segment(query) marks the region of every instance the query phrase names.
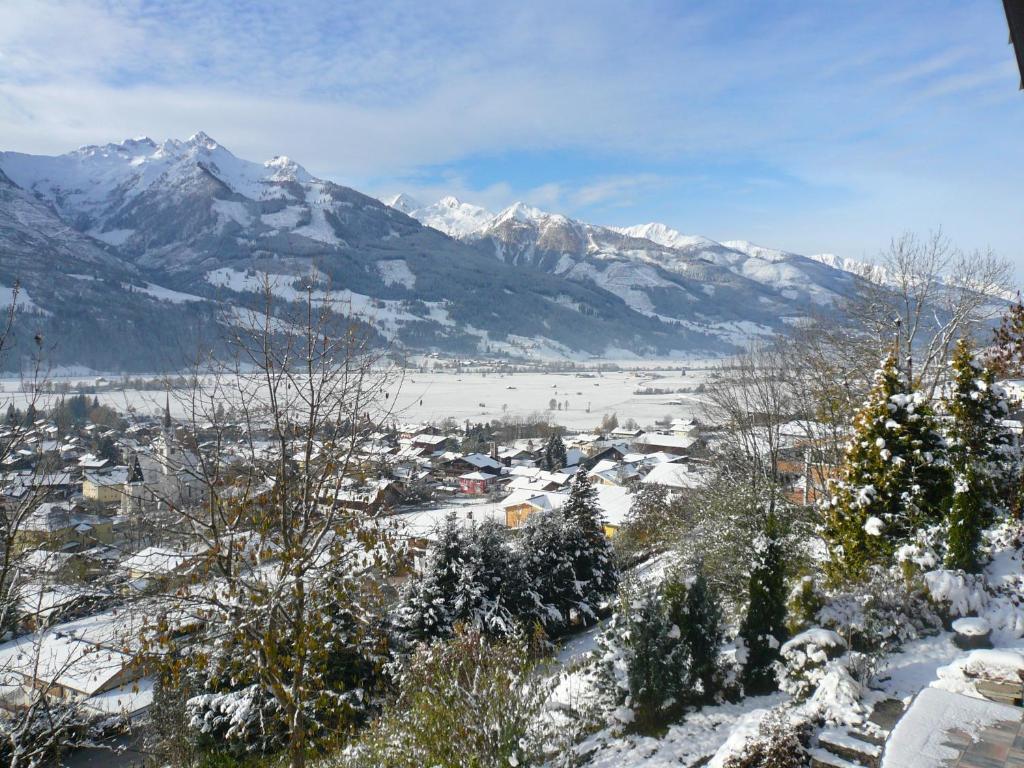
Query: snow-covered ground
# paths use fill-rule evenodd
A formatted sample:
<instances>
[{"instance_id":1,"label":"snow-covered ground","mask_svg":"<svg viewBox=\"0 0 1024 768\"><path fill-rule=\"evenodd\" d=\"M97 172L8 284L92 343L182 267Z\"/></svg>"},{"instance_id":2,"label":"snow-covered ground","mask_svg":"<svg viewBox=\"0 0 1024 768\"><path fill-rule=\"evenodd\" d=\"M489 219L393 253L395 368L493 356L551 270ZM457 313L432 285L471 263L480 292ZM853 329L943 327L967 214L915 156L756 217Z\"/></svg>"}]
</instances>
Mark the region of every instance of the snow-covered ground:
<instances>
[{"instance_id":1,"label":"snow-covered ground","mask_svg":"<svg viewBox=\"0 0 1024 768\"><path fill-rule=\"evenodd\" d=\"M645 387L670 390L695 388L707 380L708 371L688 369L683 376L678 368L658 374L664 378L650 378L649 372L637 371L604 372L585 379L574 374L533 372L502 375L491 373L418 372L408 371L392 383L388 402L394 404L393 418L410 422L439 422L450 417L459 421L487 422L506 417L524 417L543 412L554 422L576 431L596 428L605 413L616 413L620 423L631 417L643 426L668 416L684 418L701 415L702 395L694 393L676 393L661 395L641 395L634 392ZM101 403L125 412L130 408L142 414L161 414L164 406L163 391L115 390L101 391L97 396ZM0 379L0 402L24 406L29 397L19 379ZM172 392L171 402L172 416L185 417L183 407L176 403ZM71 376L54 380L91 384L94 379ZM547 410L552 398L562 405L562 410ZM43 397L44 403L59 396Z\"/></svg>"}]
</instances>

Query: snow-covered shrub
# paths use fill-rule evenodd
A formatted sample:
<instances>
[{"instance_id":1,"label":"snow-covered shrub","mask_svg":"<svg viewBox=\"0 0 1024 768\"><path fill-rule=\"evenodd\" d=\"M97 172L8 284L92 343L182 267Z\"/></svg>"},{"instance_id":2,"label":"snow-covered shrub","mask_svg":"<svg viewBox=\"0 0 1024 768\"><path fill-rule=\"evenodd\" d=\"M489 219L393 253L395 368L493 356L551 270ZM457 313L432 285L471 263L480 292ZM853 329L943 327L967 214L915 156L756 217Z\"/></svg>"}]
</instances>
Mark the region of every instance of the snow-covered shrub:
<instances>
[{"instance_id":1,"label":"snow-covered shrub","mask_svg":"<svg viewBox=\"0 0 1024 768\"><path fill-rule=\"evenodd\" d=\"M898 648L908 641L941 630L942 622L929 601L926 593L904 579L897 569L872 568L866 582L830 594L826 604L817 614L818 624L837 633L845 639L851 649L870 654L886 653Z\"/></svg>"},{"instance_id":2,"label":"snow-covered shrub","mask_svg":"<svg viewBox=\"0 0 1024 768\"><path fill-rule=\"evenodd\" d=\"M542 712L550 690L538 673L528 645L520 641L489 641L477 631L459 632L453 638L419 646L405 665L396 699L361 737L333 762L340 768L421 768L458 768L462 766L504 766L526 768L543 764L544 720Z\"/></svg>"},{"instance_id":3,"label":"snow-covered shrub","mask_svg":"<svg viewBox=\"0 0 1024 768\"><path fill-rule=\"evenodd\" d=\"M647 588L635 593L622 595L618 609L598 639L599 657L598 685L615 720L633 730L653 732L674 719L684 707L690 672L690 655L679 627L669 615L686 610L677 597L676 606L669 603L663 590L659 588Z\"/></svg>"},{"instance_id":4,"label":"snow-covered shrub","mask_svg":"<svg viewBox=\"0 0 1024 768\"><path fill-rule=\"evenodd\" d=\"M807 721L799 718L793 718L783 711L773 711L761 719L755 734L734 754L726 758L720 763L723 768L806 768L809 762L808 746L813 729Z\"/></svg>"},{"instance_id":5,"label":"snow-covered shrub","mask_svg":"<svg viewBox=\"0 0 1024 768\"><path fill-rule=\"evenodd\" d=\"M257 685L253 684L240 690L223 693L209 693L191 697L186 704L186 712L189 719L188 725L201 746L235 755L268 753L282 748L286 742L286 734L276 702Z\"/></svg>"},{"instance_id":6,"label":"snow-covered shrub","mask_svg":"<svg viewBox=\"0 0 1024 768\"><path fill-rule=\"evenodd\" d=\"M816 673L816 687L801 709L807 716L816 720L832 724L852 725L862 723L870 712L870 708L864 704L863 699L866 685L875 670L870 656L856 652L851 652L829 662Z\"/></svg>"},{"instance_id":7,"label":"snow-covered shrub","mask_svg":"<svg viewBox=\"0 0 1024 768\"><path fill-rule=\"evenodd\" d=\"M61 756L78 747L100 743L128 730L128 722L123 716L99 715L72 701L50 701L40 706L46 699L37 699L30 708L9 712L0 707L0 764L33 768L62 764Z\"/></svg>"},{"instance_id":8,"label":"snow-covered shrub","mask_svg":"<svg viewBox=\"0 0 1024 768\"><path fill-rule=\"evenodd\" d=\"M949 462L954 481L954 493L946 521L945 562L948 567L973 572L978 571L982 530L995 519L1006 514L1015 481L1019 474L1019 447L1017 439L1003 424L1010 411L1006 392L995 381L995 373L974 355L968 340L962 339L957 346L951 363L952 379L943 403L949 416L946 426Z\"/></svg>"},{"instance_id":9,"label":"snow-covered shrub","mask_svg":"<svg viewBox=\"0 0 1024 768\"><path fill-rule=\"evenodd\" d=\"M1024 572L1021 567L1024 551L1021 522L1015 520L1003 522L985 532L983 537L987 542L987 564L983 573L970 575L959 570L940 569L925 573L922 577L930 598L947 619L975 616L985 619L991 627L994 640L999 638L1014 639L1024 636Z\"/></svg>"},{"instance_id":10,"label":"snow-covered shrub","mask_svg":"<svg viewBox=\"0 0 1024 768\"><path fill-rule=\"evenodd\" d=\"M748 602L746 612L738 630L746 651L743 673L743 685L747 694L760 694L772 692L777 688L776 665L780 645L787 637L786 617L785 554L780 527L773 515L769 515L765 530L754 542L752 563L748 583Z\"/></svg>"},{"instance_id":11,"label":"snow-covered shrub","mask_svg":"<svg viewBox=\"0 0 1024 768\"><path fill-rule=\"evenodd\" d=\"M815 626L802 632L783 644L780 650L781 660L779 676L779 688L798 699L806 698L817 688L828 662L843 654L847 649L847 642L834 631Z\"/></svg>"},{"instance_id":12,"label":"snow-covered shrub","mask_svg":"<svg viewBox=\"0 0 1024 768\"><path fill-rule=\"evenodd\" d=\"M812 575L805 575L797 581L791 590L787 603L787 627L792 634L796 635L814 624L818 613L825 604L825 595Z\"/></svg>"},{"instance_id":13,"label":"snow-covered shrub","mask_svg":"<svg viewBox=\"0 0 1024 768\"><path fill-rule=\"evenodd\" d=\"M940 569L927 572L923 576L930 598L952 617L961 617L975 615L984 610L988 601L985 575L970 574L959 570Z\"/></svg>"}]
</instances>

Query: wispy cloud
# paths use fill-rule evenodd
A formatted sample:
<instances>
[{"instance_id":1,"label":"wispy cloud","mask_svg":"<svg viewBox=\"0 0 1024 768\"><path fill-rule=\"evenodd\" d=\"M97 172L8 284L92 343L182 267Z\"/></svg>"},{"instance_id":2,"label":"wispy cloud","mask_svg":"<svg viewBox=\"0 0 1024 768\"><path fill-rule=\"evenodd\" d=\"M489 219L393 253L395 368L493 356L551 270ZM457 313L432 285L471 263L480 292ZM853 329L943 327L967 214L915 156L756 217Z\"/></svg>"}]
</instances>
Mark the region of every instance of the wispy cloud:
<instances>
[{"instance_id":1,"label":"wispy cloud","mask_svg":"<svg viewBox=\"0 0 1024 768\"><path fill-rule=\"evenodd\" d=\"M999 179L1024 162L1024 114L998 4L872 0L857 4L715 1L634 3L523 0L510 5L455 0L436 3L314 0L306 3L118 0L14 0L5 4L0 29L0 145L5 149L48 153L144 133L159 138L205 130L241 155L258 159L288 153L316 173L380 192L407 189L422 196L453 193L495 208L519 198L577 215L616 218L675 217L669 223L732 235L757 232L785 247L811 246L819 215L833 221L830 248L863 249L888 237L880 222L893 218L973 221L965 237L991 233L995 245L1024 259L1014 227L991 213L1001 209ZM929 204L896 195L931 187L951 190Z\"/></svg>"}]
</instances>

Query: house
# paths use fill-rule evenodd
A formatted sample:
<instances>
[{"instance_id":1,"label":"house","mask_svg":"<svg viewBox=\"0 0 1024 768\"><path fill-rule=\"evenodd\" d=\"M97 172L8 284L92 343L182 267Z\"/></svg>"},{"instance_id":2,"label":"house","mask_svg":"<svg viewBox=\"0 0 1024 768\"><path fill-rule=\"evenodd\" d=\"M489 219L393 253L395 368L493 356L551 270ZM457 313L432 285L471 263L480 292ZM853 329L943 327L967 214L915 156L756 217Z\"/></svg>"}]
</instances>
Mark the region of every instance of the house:
<instances>
[{"instance_id":1,"label":"house","mask_svg":"<svg viewBox=\"0 0 1024 768\"><path fill-rule=\"evenodd\" d=\"M120 565L132 579L164 580L180 570L187 561L187 557L178 551L154 546L142 550L124 560Z\"/></svg>"},{"instance_id":2,"label":"house","mask_svg":"<svg viewBox=\"0 0 1024 768\"><path fill-rule=\"evenodd\" d=\"M436 453L443 451L445 444L448 439L446 435L440 435L427 432L415 435L410 441L411 445L415 447L425 449L431 452Z\"/></svg>"},{"instance_id":3,"label":"house","mask_svg":"<svg viewBox=\"0 0 1024 768\"><path fill-rule=\"evenodd\" d=\"M31 705L39 693L54 701L72 701L88 706L104 694L129 687L143 675L131 646L137 643L148 617L141 611L115 609L108 612L72 621L0 644L0 667L5 673L5 685L0 688L0 707L10 710L17 710ZM143 697L135 702L137 707L148 706L148 701Z\"/></svg>"},{"instance_id":4,"label":"house","mask_svg":"<svg viewBox=\"0 0 1024 768\"><path fill-rule=\"evenodd\" d=\"M325 490L322 495L324 501L337 509L346 509L374 512L393 508L399 504L405 496L405 485L395 480L383 478L375 482L361 486L344 487Z\"/></svg>"},{"instance_id":5,"label":"house","mask_svg":"<svg viewBox=\"0 0 1024 768\"><path fill-rule=\"evenodd\" d=\"M499 461L485 454L473 453L461 456L454 455L443 462L440 468L447 476L459 476L463 474L475 472L482 472L493 475L500 475L504 467Z\"/></svg>"},{"instance_id":6,"label":"house","mask_svg":"<svg viewBox=\"0 0 1024 768\"><path fill-rule=\"evenodd\" d=\"M565 492L544 492L540 493L524 490L518 490L507 497L501 504L504 511L506 525L511 528L521 527L532 513L547 512L559 509L563 506L569 494ZM610 538L614 536L627 519L632 503L632 492L625 487L596 485L597 503L601 513L603 532Z\"/></svg>"},{"instance_id":7,"label":"house","mask_svg":"<svg viewBox=\"0 0 1024 768\"><path fill-rule=\"evenodd\" d=\"M128 481L128 466L115 467L107 472L86 472L83 477L82 486L82 494L87 499L102 504L119 503Z\"/></svg>"},{"instance_id":8,"label":"house","mask_svg":"<svg viewBox=\"0 0 1024 768\"><path fill-rule=\"evenodd\" d=\"M479 471L474 471L458 477L459 488L462 493L476 495L487 493L494 488L498 480L498 476L487 472Z\"/></svg>"},{"instance_id":9,"label":"house","mask_svg":"<svg viewBox=\"0 0 1024 768\"><path fill-rule=\"evenodd\" d=\"M78 459L77 464L79 468L86 472L95 472L103 469L110 464L109 460L104 458L99 457L91 453L86 453Z\"/></svg>"},{"instance_id":10,"label":"house","mask_svg":"<svg viewBox=\"0 0 1024 768\"><path fill-rule=\"evenodd\" d=\"M612 486L623 486L639 479L640 474L637 468L632 464L608 460L604 460L593 466L589 472L590 477L596 484Z\"/></svg>"},{"instance_id":11,"label":"house","mask_svg":"<svg viewBox=\"0 0 1024 768\"><path fill-rule=\"evenodd\" d=\"M511 528L517 528L524 524L530 515L539 512L546 512L561 508L569 494L553 492L538 492L520 489L509 495L502 503L505 516L505 525Z\"/></svg>"},{"instance_id":12,"label":"house","mask_svg":"<svg viewBox=\"0 0 1024 768\"><path fill-rule=\"evenodd\" d=\"M685 419L681 418L674 418L669 425L669 432L674 435L682 437L692 436L696 436L699 430L699 424L696 419L690 418Z\"/></svg>"},{"instance_id":13,"label":"house","mask_svg":"<svg viewBox=\"0 0 1024 768\"><path fill-rule=\"evenodd\" d=\"M67 551L79 548L86 548L100 544L109 544L113 539L113 518L87 514L65 502L45 502L32 509L19 526L15 540L15 546L19 551L40 548L52 551Z\"/></svg>"},{"instance_id":14,"label":"house","mask_svg":"<svg viewBox=\"0 0 1024 768\"><path fill-rule=\"evenodd\" d=\"M703 474L692 471L688 465L674 462L668 462L654 465L641 482L650 485L660 485L677 494L683 491L698 488L706 483L706 478Z\"/></svg>"},{"instance_id":15,"label":"house","mask_svg":"<svg viewBox=\"0 0 1024 768\"><path fill-rule=\"evenodd\" d=\"M645 432L635 438L632 443L634 449L644 453L663 452L681 456L687 456L703 452L706 448L700 438L695 435L680 435L649 432Z\"/></svg>"},{"instance_id":16,"label":"house","mask_svg":"<svg viewBox=\"0 0 1024 768\"><path fill-rule=\"evenodd\" d=\"M506 467L521 466L530 466L535 463L533 451L520 447L513 446L504 448L498 451L498 458Z\"/></svg>"},{"instance_id":17,"label":"house","mask_svg":"<svg viewBox=\"0 0 1024 768\"><path fill-rule=\"evenodd\" d=\"M579 463L585 469L590 469L602 461L619 461L627 454L619 445L611 445L603 448Z\"/></svg>"},{"instance_id":18,"label":"house","mask_svg":"<svg viewBox=\"0 0 1024 768\"><path fill-rule=\"evenodd\" d=\"M600 509L604 533L608 538L612 538L626 521L632 506L632 492L627 488L618 486L594 485L597 493L597 502Z\"/></svg>"}]
</instances>

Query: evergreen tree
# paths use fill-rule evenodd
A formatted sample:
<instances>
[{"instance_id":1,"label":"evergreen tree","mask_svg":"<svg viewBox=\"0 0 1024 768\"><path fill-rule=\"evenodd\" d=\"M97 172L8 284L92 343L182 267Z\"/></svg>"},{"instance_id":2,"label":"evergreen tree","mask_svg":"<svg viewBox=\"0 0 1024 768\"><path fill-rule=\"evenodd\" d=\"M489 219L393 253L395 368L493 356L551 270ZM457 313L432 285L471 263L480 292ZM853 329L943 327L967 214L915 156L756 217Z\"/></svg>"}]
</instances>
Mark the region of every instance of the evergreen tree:
<instances>
[{"instance_id":1,"label":"evergreen tree","mask_svg":"<svg viewBox=\"0 0 1024 768\"><path fill-rule=\"evenodd\" d=\"M409 584L393 620L394 626L405 639L412 642L451 636L456 626L462 624L492 636L505 637L516 633L519 627L518 617L527 613L529 604L519 561L513 557L502 526L495 523L486 523L470 531L463 531L452 514L447 519L428 555L422 574Z\"/></svg>"},{"instance_id":2,"label":"evergreen tree","mask_svg":"<svg viewBox=\"0 0 1024 768\"><path fill-rule=\"evenodd\" d=\"M567 452L563 440L557 432L553 432L546 444L544 452L544 460L545 468L550 471L554 471L564 468L567 463Z\"/></svg>"},{"instance_id":3,"label":"evergreen tree","mask_svg":"<svg viewBox=\"0 0 1024 768\"><path fill-rule=\"evenodd\" d=\"M528 596L520 559L514 555L508 541L508 529L502 524L492 521L487 521L474 528L468 540L468 556L454 601L456 621L472 627L491 637L508 637L517 634L521 626L521 619L527 615L532 603Z\"/></svg>"},{"instance_id":4,"label":"evergreen tree","mask_svg":"<svg viewBox=\"0 0 1024 768\"><path fill-rule=\"evenodd\" d=\"M951 364L953 376L944 404L949 417L947 436L949 464L954 483L953 499L946 522L946 565L951 568L960 568L973 573L978 567L978 551L982 529L991 523L998 512L1005 509L1012 494L1011 482L1017 452L1014 437L1001 424L1010 412L1005 393L995 382L994 372L975 357L968 342L962 339L957 346Z\"/></svg>"},{"instance_id":5,"label":"evergreen tree","mask_svg":"<svg viewBox=\"0 0 1024 768\"><path fill-rule=\"evenodd\" d=\"M925 396L912 388L891 353L876 376L876 381L867 401L855 417L853 438L848 446L843 476L826 508L825 535L830 554L829 571L833 581L864 578L868 565L882 562L921 527L941 521L952 490L943 455L944 443L937 429L933 411Z\"/></svg>"},{"instance_id":6,"label":"evergreen tree","mask_svg":"<svg viewBox=\"0 0 1024 768\"><path fill-rule=\"evenodd\" d=\"M719 653L724 635L721 610L704 574L702 563L698 562L694 579L686 594L685 624L680 624L691 657L689 683L692 689L699 692L698 698L707 703L712 702L721 689L723 684L719 662Z\"/></svg>"},{"instance_id":7,"label":"evergreen tree","mask_svg":"<svg viewBox=\"0 0 1024 768\"><path fill-rule=\"evenodd\" d=\"M634 494L624 528L619 535L629 542L630 548L653 549L657 538L663 541L667 533L668 491L664 485L643 483L639 486Z\"/></svg>"},{"instance_id":8,"label":"evergreen tree","mask_svg":"<svg viewBox=\"0 0 1024 768\"><path fill-rule=\"evenodd\" d=\"M774 666L779 657L779 646L787 638L786 613L785 566L782 537L779 522L770 514L764 532L754 543L753 563L748 582L748 607L738 633L745 643L746 653L743 670L743 683L747 694L761 694L774 691L777 686Z\"/></svg>"},{"instance_id":9,"label":"evergreen tree","mask_svg":"<svg viewBox=\"0 0 1024 768\"><path fill-rule=\"evenodd\" d=\"M406 639L415 641L448 635L454 622L454 613L451 599L461 578L462 567L468 555L468 549L463 530L453 514L447 517L428 553L420 576L410 580L394 620L395 626Z\"/></svg>"},{"instance_id":10,"label":"evergreen tree","mask_svg":"<svg viewBox=\"0 0 1024 768\"><path fill-rule=\"evenodd\" d=\"M670 595L660 590L647 590L630 602L625 636L628 664L627 678L630 704L634 714L634 727L639 730L649 732L675 719L684 707L689 694L690 662L689 651L678 624L672 619L685 610L685 586L683 594L675 593L676 600L669 599Z\"/></svg>"},{"instance_id":11,"label":"evergreen tree","mask_svg":"<svg viewBox=\"0 0 1024 768\"><path fill-rule=\"evenodd\" d=\"M568 559L574 575L575 591L573 613L586 624L596 620L598 606L602 599L614 593L618 586L618 573L614 563L612 547L604 533L601 513L599 508L597 494L586 473L582 470L576 473L568 498L562 508Z\"/></svg>"},{"instance_id":12,"label":"evergreen tree","mask_svg":"<svg viewBox=\"0 0 1024 768\"><path fill-rule=\"evenodd\" d=\"M1018 378L1024 371L1024 306L1019 291L1016 300L1007 310L1001 319L1000 325L993 333L993 353L991 357L991 365L996 375L1002 378Z\"/></svg>"},{"instance_id":13,"label":"evergreen tree","mask_svg":"<svg viewBox=\"0 0 1024 768\"><path fill-rule=\"evenodd\" d=\"M528 612L530 618L540 623L549 635L556 635L568 629L571 610L576 602L575 576L567 552L564 520L558 511L546 511L530 515L523 527L519 543L523 574L532 604Z\"/></svg>"}]
</instances>

